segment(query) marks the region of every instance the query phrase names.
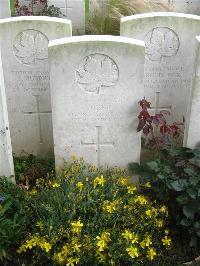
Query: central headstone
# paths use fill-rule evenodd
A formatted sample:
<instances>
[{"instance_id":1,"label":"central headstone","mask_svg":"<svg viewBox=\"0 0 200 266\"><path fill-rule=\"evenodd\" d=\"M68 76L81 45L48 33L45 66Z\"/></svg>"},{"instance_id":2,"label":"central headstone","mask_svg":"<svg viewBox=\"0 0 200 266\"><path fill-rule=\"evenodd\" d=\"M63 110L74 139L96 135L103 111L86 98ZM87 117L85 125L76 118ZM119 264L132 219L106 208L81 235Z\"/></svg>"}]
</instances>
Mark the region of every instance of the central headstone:
<instances>
[{"instance_id":1,"label":"central headstone","mask_svg":"<svg viewBox=\"0 0 200 266\"><path fill-rule=\"evenodd\" d=\"M48 56L48 42L50 40L67 36L71 36L71 22L67 20L54 18L42 17L18 17L16 18L0 20L0 30L3 68L4 72L7 101L13 151L15 154L20 155L24 152L29 154L42 155L53 154L53 144L50 95L49 73Z\"/></svg>"},{"instance_id":2,"label":"central headstone","mask_svg":"<svg viewBox=\"0 0 200 266\"><path fill-rule=\"evenodd\" d=\"M195 59L196 36L200 33L200 17L196 16L176 13L149 13L122 18L121 25L121 35L124 36L135 38L145 41L146 47L145 74L144 82L145 96L154 106L155 104L157 95L159 92L159 100L161 109L171 111L171 120L178 122L184 122L186 118L187 110L189 108Z\"/></svg>"},{"instance_id":3,"label":"central headstone","mask_svg":"<svg viewBox=\"0 0 200 266\"><path fill-rule=\"evenodd\" d=\"M52 100L53 122L56 165L63 166L63 159L68 160L74 154L97 166L102 166L106 165L113 166L127 167L128 163L135 161L139 162L141 146L141 135L136 132L138 120L138 103L143 97L143 88L142 84L144 67L144 43L126 38L105 36L83 36L63 39L50 42L49 54L50 62L51 94Z\"/></svg>"},{"instance_id":4,"label":"central headstone","mask_svg":"<svg viewBox=\"0 0 200 266\"><path fill-rule=\"evenodd\" d=\"M11 16L10 5L10 0L1 0L0 3L0 19L3 18L7 18Z\"/></svg>"},{"instance_id":5,"label":"central headstone","mask_svg":"<svg viewBox=\"0 0 200 266\"><path fill-rule=\"evenodd\" d=\"M1 53L0 55L0 177L5 176L10 177L14 179L14 167L13 162L12 151L9 127L8 118L5 90L4 83L2 66L1 57Z\"/></svg>"}]
</instances>

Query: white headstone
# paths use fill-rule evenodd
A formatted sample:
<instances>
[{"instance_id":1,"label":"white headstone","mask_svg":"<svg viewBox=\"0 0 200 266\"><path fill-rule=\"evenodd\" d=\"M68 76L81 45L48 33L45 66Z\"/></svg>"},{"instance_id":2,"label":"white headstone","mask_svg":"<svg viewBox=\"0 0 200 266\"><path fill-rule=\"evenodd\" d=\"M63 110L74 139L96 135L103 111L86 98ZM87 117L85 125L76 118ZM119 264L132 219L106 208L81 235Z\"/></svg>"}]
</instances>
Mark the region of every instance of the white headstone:
<instances>
[{"instance_id":1,"label":"white headstone","mask_svg":"<svg viewBox=\"0 0 200 266\"><path fill-rule=\"evenodd\" d=\"M196 64L196 68L194 77L193 88L191 95L191 107L189 111L188 109L188 133L186 137L185 136L187 147L192 148L200 148L200 37L197 37Z\"/></svg>"},{"instance_id":2,"label":"white headstone","mask_svg":"<svg viewBox=\"0 0 200 266\"><path fill-rule=\"evenodd\" d=\"M61 17L66 17L66 18L71 20L72 21L73 29L73 34L77 35L85 32L85 0L48 0L48 6L54 5L56 7L60 8L61 14L62 12Z\"/></svg>"},{"instance_id":3,"label":"white headstone","mask_svg":"<svg viewBox=\"0 0 200 266\"><path fill-rule=\"evenodd\" d=\"M0 19L3 18L7 18L11 16L10 7L10 0L1 0L0 3Z\"/></svg>"},{"instance_id":4,"label":"white headstone","mask_svg":"<svg viewBox=\"0 0 200 266\"><path fill-rule=\"evenodd\" d=\"M5 89L4 85L3 72L1 58L1 53L0 55L0 176L14 177L14 167L13 162L12 151L10 135L9 125L8 121L8 117L6 101Z\"/></svg>"},{"instance_id":5,"label":"white headstone","mask_svg":"<svg viewBox=\"0 0 200 266\"><path fill-rule=\"evenodd\" d=\"M52 154L53 150L52 122L51 117L50 89L49 78L48 51L48 41L67 36L71 36L71 22L67 20L47 17L19 17L0 21L0 32L2 52L2 60L4 72L8 111L10 124L11 137L14 153L20 156L22 152L31 153L37 155L45 155Z\"/></svg>"},{"instance_id":6,"label":"white headstone","mask_svg":"<svg viewBox=\"0 0 200 266\"><path fill-rule=\"evenodd\" d=\"M186 116L192 84L195 57L196 37L200 32L200 17L193 15L189 15L177 13L150 13L148 14L144 14L122 18L121 25L121 35L124 36L135 38L145 41L146 45L145 75L144 82L145 97L155 105L156 98L159 93L159 110L168 110L172 112L171 120L179 122L182 122Z\"/></svg>"},{"instance_id":7,"label":"white headstone","mask_svg":"<svg viewBox=\"0 0 200 266\"><path fill-rule=\"evenodd\" d=\"M171 9L175 12L179 12L183 13L192 14L200 15L200 1L198 0L170 0L169 2Z\"/></svg>"},{"instance_id":8,"label":"white headstone","mask_svg":"<svg viewBox=\"0 0 200 266\"><path fill-rule=\"evenodd\" d=\"M73 154L83 158L88 162L98 166L102 166L107 165L112 166L127 167L128 162L139 161L141 148L140 141L141 135L136 132L138 120L138 101L143 98L143 86L142 86L144 63L144 43L140 41L132 40L128 38L105 36L85 36L79 37L67 38L50 42L49 48L51 91L53 118L54 140L54 149L57 166L62 166L63 162L63 158L68 160Z\"/></svg>"}]
</instances>

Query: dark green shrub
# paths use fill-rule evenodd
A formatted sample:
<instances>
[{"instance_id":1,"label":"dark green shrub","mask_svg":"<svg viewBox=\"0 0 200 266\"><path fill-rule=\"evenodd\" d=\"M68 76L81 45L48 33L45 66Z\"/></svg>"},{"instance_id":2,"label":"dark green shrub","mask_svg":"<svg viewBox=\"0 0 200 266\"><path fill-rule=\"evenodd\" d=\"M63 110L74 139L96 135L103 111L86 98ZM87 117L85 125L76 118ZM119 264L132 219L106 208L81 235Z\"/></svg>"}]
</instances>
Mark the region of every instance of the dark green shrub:
<instances>
[{"instance_id":1,"label":"dark green shrub","mask_svg":"<svg viewBox=\"0 0 200 266\"><path fill-rule=\"evenodd\" d=\"M136 164L134 163L130 165L131 169L136 173L140 175L140 180L142 184L150 182L152 188L148 193L153 197L155 197L168 205L171 212L171 217L174 217L176 223L182 227L182 229L190 235L190 246L200 246L200 168L195 164L196 160L200 159L200 150L193 150L186 148L181 148L173 149L167 148L162 150L162 154L161 159L156 159L148 162L143 165Z\"/></svg>"},{"instance_id":2,"label":"dark green shrub","mask_svg":"<svg viewBox=\"0 0 200 266\"><path fill-rule=\"evenodd\" d=\"M16 250L20 243L27 235L28 228L30 224L31 220L31 212L28 206L25 192L14 184L9 182L4 178L0 178L0 264L2 261L3 265L7 265L6 263L13 260L15 258L16 262Z\"/></svg>"}]
</instances>

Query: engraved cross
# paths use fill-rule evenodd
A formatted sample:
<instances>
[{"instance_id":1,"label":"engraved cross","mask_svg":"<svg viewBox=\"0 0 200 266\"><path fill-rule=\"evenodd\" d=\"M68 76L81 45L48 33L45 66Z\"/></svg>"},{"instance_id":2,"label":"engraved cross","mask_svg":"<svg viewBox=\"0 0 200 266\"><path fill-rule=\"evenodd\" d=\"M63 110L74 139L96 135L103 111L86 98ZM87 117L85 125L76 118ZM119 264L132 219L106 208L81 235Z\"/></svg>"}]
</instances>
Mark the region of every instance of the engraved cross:
<instances>
[{"instance_id":1,"label":"engraved cross","mask_svg":"<svg viewBox=\"0 0 200 266\"><path fill-rule=\"evenodd\" d=\"M99 167L101 164L101 147L105 146L110 147L108 146L113 147L115 143L113 142L102 142L101 139L102 131L102 127L100 126L96 126L96 131L97 141L95 142L96 141L89 142L85 142L81 141L81 145L88 146L94 146L96 147L97 161L97 166Z\"/></svg>"},{"instance_id":2,"label":"engraved cross","mask_svg":"<svg viewBox=\"0 0 200 266\"><path fill-rule=\"evenodd\" d=\"M25 116L26 115L37 115L39 130L39 140L40 142L38 143L43 144L42 128L41 115L44 114L51 114L51 111L48 111L44 112L40 111L40 107L39 100L40 95L32 95L34 96L36 100L36 104L37 110L36 112L23 112Z\"/></svg>"},{"instance_id":3,"label":"engraved cross","mask_svg":"<svg viewBox=\"0 0 200 266\"><path fill-rule=\"evenodd\" d=\"M155 110L155 114L157 114L162 110L167 110L171 111L172 107L173 106L160 106L160 92L156 92L156 103L155 107L153 106L152 105L151 110Z\"/></svg>"},{"instance_id":4,"label":"engraved cross","mask_svg":"<svg viewBox=\"0 0 200 266\"><path fill-rule=\"evenodd\" d=\"M68 10L69 10L73 8L69 6L68 1L69 0L65 0L66 12L66 16L68 16Z\"/></svg>"},{"instance_id":5,"label":"engraved cross","mask_svg":"<svg viewBox=\"0 0 200 266\"><path fill-rule=\"evenodd\" d=\"M190 13L190 6L193 2L191 0L187 0L189 1L186 1L187 7L187 13Z\"/></svg>"}]
</instances>

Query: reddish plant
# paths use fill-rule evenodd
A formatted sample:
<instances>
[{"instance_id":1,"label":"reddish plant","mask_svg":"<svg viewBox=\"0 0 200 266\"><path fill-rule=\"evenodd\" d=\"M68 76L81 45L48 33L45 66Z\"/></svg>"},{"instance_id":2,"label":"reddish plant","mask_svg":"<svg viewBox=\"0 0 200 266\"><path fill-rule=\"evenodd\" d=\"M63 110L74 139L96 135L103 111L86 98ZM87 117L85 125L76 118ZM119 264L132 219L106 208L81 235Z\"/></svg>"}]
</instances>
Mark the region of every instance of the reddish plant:
<instances>
[{"instance_id":1,"label":"reddish plant","mask_svg":"<svg viewBox=\"0 0 200 266\"><path fill-rule=\"evenodd\" d=\"M47 0L32 0L27 3L28 4L21 4L19 0L15 0L15 15L18 16L28 16L41 15L45 14L47 7ZM39 6L41 11L40 10L39 14L36 14L35 9L38 5Z\"/></svg>"},{"instance_id":2,"label":"reddish plant","mask_svg":"<svg viewBox=\"0 0 200 266\"><path fill-rule=\"evenodd\" d=\"M141 111L138 117L139 121L137 129L138 132L142 131L143 133L146 137L148 141L148 146L156 148L160 148L164 145L174 145L178 146L180 144L180 140L182 136L182 129L183 123L173 122L172 124L168 124L167 121L167 116L171 115L170 111L162 110L161 109L160 113L156 113L155 115L150 115L149 111L147 110L151 109L151 103L149 102L144 98L139 102L139 104L142 110Z\"/></svg>"}]
</instances>

